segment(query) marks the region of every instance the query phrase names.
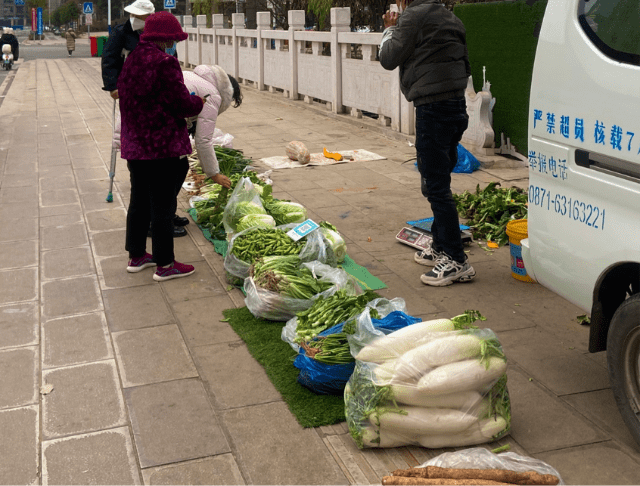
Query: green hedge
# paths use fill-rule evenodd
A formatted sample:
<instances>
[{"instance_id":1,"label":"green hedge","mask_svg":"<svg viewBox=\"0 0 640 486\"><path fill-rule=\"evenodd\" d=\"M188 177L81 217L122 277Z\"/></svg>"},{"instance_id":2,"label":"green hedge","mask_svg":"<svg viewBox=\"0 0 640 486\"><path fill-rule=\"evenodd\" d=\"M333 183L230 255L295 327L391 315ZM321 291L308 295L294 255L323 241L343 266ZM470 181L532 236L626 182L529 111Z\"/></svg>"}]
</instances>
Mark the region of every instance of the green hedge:
<instances>
[{"instance_id":1,"label":"green hedge","mask_svg":"<svg viewBox=\"0 0 640 486\"><path fill-rule=\"evenodd\" d=\"M527 155L527 129L530 87L537 40L534 34L536 27L542 20L547 0L537 0L530 6L524 1L468 4L457 4L453 11L463 22L466 29L469 55L475 91L482 89L483 77L483 66L486 66L486 78L491 84L491 94L497 99L493 112L493 126L496 137L496 146L500 146L500 134L504 132L505 138L509 137L519 153Z\"/></svg>"}]
</instances>

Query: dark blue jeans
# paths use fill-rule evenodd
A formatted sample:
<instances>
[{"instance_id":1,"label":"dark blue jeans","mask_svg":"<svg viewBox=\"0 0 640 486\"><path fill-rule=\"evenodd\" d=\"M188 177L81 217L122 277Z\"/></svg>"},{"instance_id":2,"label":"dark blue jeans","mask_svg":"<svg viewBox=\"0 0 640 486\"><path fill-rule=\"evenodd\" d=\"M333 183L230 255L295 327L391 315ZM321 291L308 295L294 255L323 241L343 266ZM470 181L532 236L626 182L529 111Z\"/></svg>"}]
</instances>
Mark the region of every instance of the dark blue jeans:
<instances>
[{"instance_id":1,"label":"dark blue jeans","mask_svg":"<svg viewBox=\"0 0 640 486\"><path fill-rule=\"evenodd\" d=\"M443 252L458 262L465 262L465 256L459 226L459 221L455 203L451 190L451 174L457 162L457 146L468 126L468 117L464 97L430 103L416 107L416 145L418 168L421 175L421 187L423 195L428 199L434 216L434 220L431 231L433 236L432 246L436 251Z\"/></svg>"}]
</instances>

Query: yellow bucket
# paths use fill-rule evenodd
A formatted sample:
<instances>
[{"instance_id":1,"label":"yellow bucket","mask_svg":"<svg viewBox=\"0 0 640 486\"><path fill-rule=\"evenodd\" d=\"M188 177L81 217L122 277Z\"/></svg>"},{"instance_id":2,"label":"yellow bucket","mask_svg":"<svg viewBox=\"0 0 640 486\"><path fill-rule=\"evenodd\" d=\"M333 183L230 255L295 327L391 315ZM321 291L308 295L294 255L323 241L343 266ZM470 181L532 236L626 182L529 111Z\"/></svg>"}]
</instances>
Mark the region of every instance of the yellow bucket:
<instances>
[{"instance_id":1,"label":"yellow bucket","mask_svg":"<svg viewBox=\"0 0 640 486\"><path fill-rule=\"evenodd\" d=\"M527 223L527 219L521 219L519 220L513 220L507 223L506 232L509 238L511 261L511 273L513 278L524 282L535 283L535 281L529 277L526 271L522 257L522 248L520 242L528 236Z\"/></svg>"}]
</instances>

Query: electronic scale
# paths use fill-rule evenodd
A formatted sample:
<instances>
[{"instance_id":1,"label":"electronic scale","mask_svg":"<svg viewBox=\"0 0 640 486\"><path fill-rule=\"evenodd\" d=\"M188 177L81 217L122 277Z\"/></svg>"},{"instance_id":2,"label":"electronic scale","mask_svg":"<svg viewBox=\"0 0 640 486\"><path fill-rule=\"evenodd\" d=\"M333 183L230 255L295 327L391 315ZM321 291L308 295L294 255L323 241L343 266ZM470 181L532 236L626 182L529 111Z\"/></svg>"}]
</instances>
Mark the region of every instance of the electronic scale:
<instances>
[{"instance_id":1,"label":"electronic scale","mask_svg":"<svg viewBox=\"0 0 640 486\"><path fill-rule=\"evenodd\" d=\"M411 225L411 228L404 226L396 236L396 239L402 243L409 245L419 250L423 250L427 248L427 244L431 241L432 237L430 232L433 221L433 217L424 219L412 221L407 221L407 225ZM472 234L470 231L470 227L464 225L460 225L461 234L462 240L464 244L469 243L473 241Z\"/></svg>"}]
</instances>

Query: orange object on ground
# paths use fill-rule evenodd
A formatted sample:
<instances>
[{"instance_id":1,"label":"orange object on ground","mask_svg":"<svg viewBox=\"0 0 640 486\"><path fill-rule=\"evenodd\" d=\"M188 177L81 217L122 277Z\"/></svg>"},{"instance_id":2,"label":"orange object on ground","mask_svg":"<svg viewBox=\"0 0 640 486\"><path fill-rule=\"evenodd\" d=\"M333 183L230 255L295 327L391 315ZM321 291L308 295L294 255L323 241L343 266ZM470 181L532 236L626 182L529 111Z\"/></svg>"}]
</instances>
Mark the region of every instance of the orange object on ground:
<instances>
[{"instance_id":1,"label":"orange object on ground","mask_svg":"<svg viewBox=\"0 0 640 486\"><path fill-rule=\"evenodd\" d=\"M333 159L337 161L341 161L343 157L342 156L342 155L336 152L331 152L327 151L326 147L323 148L323 153L324 157Z\"/></svg>"}]
</instances>

